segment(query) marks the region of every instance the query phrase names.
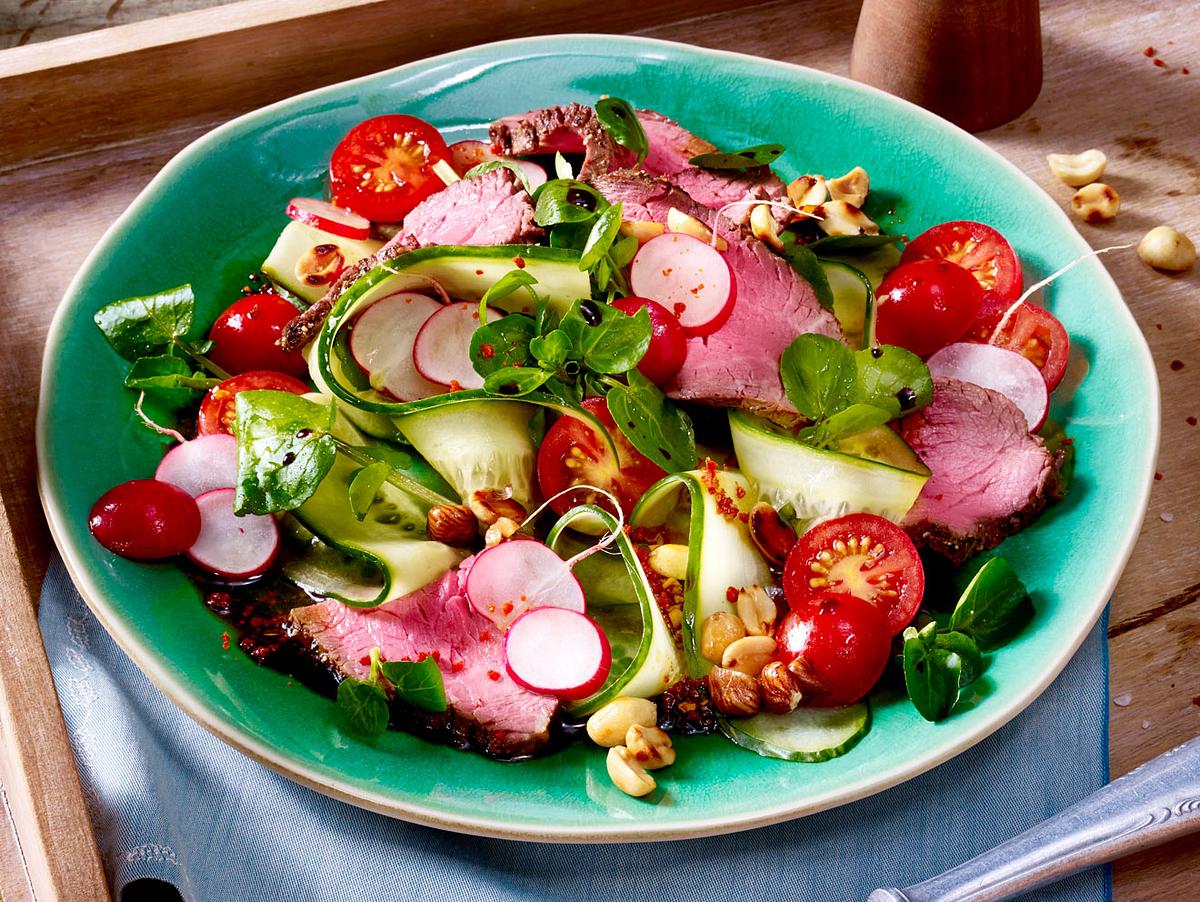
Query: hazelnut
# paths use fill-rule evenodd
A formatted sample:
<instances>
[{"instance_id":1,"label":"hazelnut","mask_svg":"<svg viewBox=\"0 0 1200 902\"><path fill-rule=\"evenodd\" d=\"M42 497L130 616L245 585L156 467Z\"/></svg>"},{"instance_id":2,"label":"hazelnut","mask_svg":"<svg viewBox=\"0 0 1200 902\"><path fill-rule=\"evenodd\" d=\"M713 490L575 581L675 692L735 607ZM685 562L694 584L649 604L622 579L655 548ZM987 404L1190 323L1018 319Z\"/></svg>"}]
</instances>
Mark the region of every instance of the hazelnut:
<instances>
[{"instance_id":1,"label":"hazelnut","mask_svg":"<svg viewBox=\"0 0 1200 902\"><path fill-rule=\"evenodd\" d=\"M772 505L766 502L758 502L750 512L748 526L751 538L767 563L782 567L788 554L797 540L796 532L782 518Z\"/></svg>"},{"instance_id":2,"label":"hazelnut","mask_svg":"<svg viewBox=\"0 0 1200 902\"><path fill-rule=\"evenodd\" d=\"M461 505L439 505L430 508L427 514L427 533L431 540L462 548L470 545L477 539L477 528L475 518L470 509Z\"/></svg>"},{"instance_id":3,"label":"hazelnut","mask_svg":"<svg viewBox=\"0 0 1200 902\"><path fill-rule=\"evenodd\" d=\"M786 714L796 709L802 699L802 693L796 680L782 661L772 661L765 666L759 676L760 692L763 709L773 714Z\"/></svg>"},{"instance_id":4,"label":"hazelnut","mask_svg":"<svg viewBox=\"0 0 1200 902\"><path fill-rule=\"evenodd\" d=\"M715 664L719 664L728 646L746 635L745 625L739 617L731 613L719 611L706 618L701 625L700 642L700 652L704 658Z\"/></svg>"},{"instance_id":5,"label":"hazelnut","mask_svg":"<svg viewBox=\"0 0 1200 902\"><path fill-rule=\"evenodd\" d=\"M509 538L519 530L520 524L510 518L500 517L497 521L488 527L485 534L485 543L486 547L492 547Z\"/></svg>"},{"instance_id":6,"label":"hazelnut","mask_svg":"<svg viewBox=\"0 0 1200 902\"><path fill-rule=\"evenodd\" d=\"M646 221L629 220L621 222L618 233L623 237L633 236L642 244L659 235L664 234L665 226L661 223Z\"/></svg>"},{"instance_id":7,"label":"hazelnut","mask_svg":"<svg viewBox=\"0 0 1200 902\"><path fill-rule=\"evenodd\" d=\"M711 699L718 711L731 716L746 717L756 714L760 708L759 684L755 678L741 672L721 667L712 667L707 678L708 686Z\"/></svg>"},{"instance_id":8,"label":"hazelnut","mask_svg":"<svg viewBox=\"0 0 1200 902\"><path fill-rule=\"evenodd\" d=\"M811 208L824 203L828 197L826 182L822 175L802 175L788 184L787 189L788 198L792 205L800 209Z\"/></svg>"},{"instance_id":9,"label":"hazelnut","mask_svg":"<svg viewBox=\"0 0 1200 902\"><path fill-rule=\"evenodd\" d=\"M750 218L750 224L752 235L775 250L780 252L784 251L784 245L779 235L778 226L770 206L766 204L758 204L752 207Z\"/></svg>"},{"instance_id":10,"label":"hazelnut","mask_svg":"<svg viewBox=\"0 0 1200 902\"><path fill-rule=\"evenodd\" d=\"M1147 233L1142 239L1137 248L1138 255L1147 265L1162 270L1174 272L1181 272L1193 267L1197 257L1195 245L1185 234L1169 226L1158 226Z\"/></svg>"},{"instance_id":11,"label":"hazelnut","mask_svg":"<svg viewBox=\"0 0 1200 902\"><path fill-rule=\"evenodd\" d=\"M331 284L341 273L345 265L345 259L338 245L331 243L315 245L298 259L295 265L295 274L298 280L307 286L317 287Z\"/></svg>"},{"instance_id":12,"label":"hazelnut","mask_svg":"<svg viewBox=\"0 0 1200 902\"><path fill-rule=\"evenodd\" d=\"M856 235L879 235L879 226L856 206L844 200L833 200L820 205L813 210L814 216L820 217L819 227L828 236Z\"/></svg>"},{"instance_id":13,"label":"hazelnut","mask_svg":"<svg viewBox=\"0 0 1200 902\"><path fill-rule=\"evenodd\" d=\"M1094 182L1079 189L1072 198L1071 202L1073 211L1078 217L1090 224L1096 224L1114 219L1120 210L1120 199L1118 193L1106 183Z\"/></svg>"},{"instance_id":14,"label":"hazelnut","mask_svg":"<svg viewBox=\"0 0 1200 902\"><path fill-rule=\"evenodd\" d=\"M719 236L714 240L712 231L704 222L673 207L668 210L666 227L669 232L685 234L712 245L719 251L725 251L728 247L727 242Z\"/></svg>"},{"instance_id":15,"label":"hazelnut","mask_svg":"<svg viewBox=\"0 0 1200 902\"><path fill-rule=\"evenodd\" d=\"M829 180L827 186L831 199L837 201L845 201L857 207L861 207L869 192L869 176L861 166L857 166L841 177Z\"/></svg>"},{"instance_id":16,"label":"hazelnut","mask_svg":"<svg viewBox=\"0 0 1200 902\"><path fill-rule=\"evenodd\" d=\"M1096 181L1103 174L1107 161L1106 155L1098 149L1090 149L1078 154L1051 154L1046 157L1051 172L1067 185L1078 188Z\"/></svg>"}]
</instances>

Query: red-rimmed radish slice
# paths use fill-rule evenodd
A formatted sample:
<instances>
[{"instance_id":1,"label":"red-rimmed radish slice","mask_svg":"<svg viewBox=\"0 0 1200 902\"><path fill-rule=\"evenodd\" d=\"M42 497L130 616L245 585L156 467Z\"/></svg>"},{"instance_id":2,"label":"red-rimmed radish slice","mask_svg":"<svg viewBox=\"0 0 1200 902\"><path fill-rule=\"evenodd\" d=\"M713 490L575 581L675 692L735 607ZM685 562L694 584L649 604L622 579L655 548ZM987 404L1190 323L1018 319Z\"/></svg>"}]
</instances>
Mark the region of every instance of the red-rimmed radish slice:
<instances>
[{"instance_id":1,"label":"red-rimmed radish slice","mask_svg":"<svg viewBox=\"0 0 1200 902\"><path fill-rule=\"evenodd\" d=\"M691 236L678 233L665 233L645 243L638 251L631 264L630 283L634 295L655 300L674 313L686 333L692 336L708 335L720 328L729 317L736 301L736 285L732 271L721 253L709 245Z\"/></svg>"},{"instance_id":2,"label":"red-rimmed radish slice","mask_svg":"<svg viewBox=\"0 0 1200 902\"><path fill-rule=\"evenodd\" d=\"M470 361L469 352L472 335L479 326L479 304L471 302L454 302L441 307L430 316L420 328L413 345L413 356L415 367L422 377L445 387L466 389L483 388L484 380L474 369ZM489 308L487 314L489 323L501 318L502 314Z\"/></svg>"},{"instance_id":3,"label":"red-rimmed radish slice","mask_svg":"<svg viewBox=\"0 0 1200 902\"><path fill-rule=\"evenodd\" d=\"M960 342L943 347L928 359L927 364L931 375L953 378L973 383L998 392L1009 398L1023 412L1031 431L1036 431L1045 420L1048 410L1049 396L1046 383L1037 367L1029 360L1017 352L987 344Z\"/></svg>"},{"instance_id":4,"label":"red-rimmed radish slice","mask_svg":"<svg viewBox=\"0 0 1200 902\"><path fill-rule=\"evenodd\" d=\"M415 339L422 326L442 305L426 295L409 292L400 292L382 298L369 306L353 323L349 340L351 352L373 387L403 401L413 400L440 393L443 387L424 378L415 367L413 351Z\"/></svg>"},{"instance_id":5,"label":"red-rimmed radish slice","mask_svg":"<svg viewBox=\"0 0 1200 902\"><path fill-rule=\"evenodd\" d=\"M594 621L582 613L555 607L541 607L527 612L514 621L505 635L504 648L507 672L516 683L534 692L554 695L567 700L585 698L601 687L611 669L611 649L605 633Z\"/></svg>"},{"instance_id":6,"label":"red-rimmed radish slice","mask_svg":"<svg viewBox=\"0 0 1200 902\"><path fill-rule=\"evenodd\" d=\"M292 219L335 236L358 240L362 240L370 237L370 221L362 216L323 200L311 198L293 198L288 205L285 213Z\"/></svg>"},{"instance_id":7,"label":"red-rimmed radish slice","mask_svg":"<svg viewBox=\"0 0 1200 902\"><path fill-rule=\"evenodd\" d=\"M195 500L200 511L201 525L199 536L186 553L195 564L221 577L229 579L246 579L260 575L268 569L275 560L280 544L280 534L275 519L269 515L256 515L236 516L234 512L235 490L230 487L204 493Z\"/></svg>"},{"instance_id":8,"label":"red-rimmed radish slice","mask_svg":"<svg viewBox=\"0 0 1200 902\"><path fill-rule=\"evenodd\" d=\"M449 145L451 167L461 176L465 176L466 172L476 166L489 161L501 159L501 157L492 152L490 145L483 141L475 140L465 140Z\"/></svg>"},{"instance_id":9,"label":"red-rimmed radish slice","mask_svg":"<svg viewBox=\"0 0 1200 902\"><path fill-rule=\"evenodd\" d=\"M524 173L528 188L531 193L548 180L546 170L540 165L531 161L523 160L514 160Z\"/></svg>"},{"instance_id":10,"label":"red-rimmed radish slice","mask_svg":"<svg viewBox=\"0 0 1200 902\"><path fill-rule=\"evenodd\" d=\"M178 445L169 450L160 463L155 474L155 479L177 486L195 497L217 489L232 488L236 485L237 469L237 441L232 435L222 433L203 435Z\"/></svg>"},{"instance_id":11,"label":"red-rimmed radish slice","mask_svg":"<svg viewBox=\"0 0 1200 902\"><path fill-rule=\"evenodd\" d=\"M563 560L546 545L531 539L513 539L486 549L476 556L467 574L465 590L467 599L478 612L502 627L530 609L545 607L554 607L582 613L586 608L586 600L579 582Z\"/></svg>"}]
</instances>

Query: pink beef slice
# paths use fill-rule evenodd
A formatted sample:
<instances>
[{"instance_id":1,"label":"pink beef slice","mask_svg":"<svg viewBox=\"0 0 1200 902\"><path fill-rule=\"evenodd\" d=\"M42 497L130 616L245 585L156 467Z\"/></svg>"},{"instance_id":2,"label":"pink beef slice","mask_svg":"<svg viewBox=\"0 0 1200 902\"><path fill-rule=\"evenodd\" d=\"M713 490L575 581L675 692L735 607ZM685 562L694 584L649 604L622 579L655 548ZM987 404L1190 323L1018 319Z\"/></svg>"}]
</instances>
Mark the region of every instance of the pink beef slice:
<instances>
[{"instance_id":1,"label":"pink beef slice","mask_svg":"<svg viewBox=\"0 0 1200 902\"><path fill-rule=\"evenodd\" d=\"M445 245L487 246L532 243L544 235L534 220L534 207L528 194L512 172L506 169L497 169L472 179L458 180L419 204L406 216L399 233L378 251L344 270L323 298L290 322L285 328L281 343L286 350L299 350L315 336L340 294L362 275L380 263L421 247Z\"/></svg>"},{"instance_id":2,"label":"pink beef slice","mask_svg":"<svg viewBox=\"0 0 1200 902\"><path fill-rule=\"evenodd\" d=\"M702 206L716 210L732 202L752 200L786 200L786 185L765 166L747 171L722 171L706 170L692 165L689 161L694 156L715 151L715 146L691 133L675 122L652 110L639 110L637 114L647 137L648 153L641 166L649 173L668 177ZM751 208L748 203L728 210L723 214L738 223L747 223Z\"/></svg>"},{"instance_id":3,"label":"pink beef slice","mask_svg":"<svg viewBox=\"0 0 1200 902\"><path fill-rule=\"evenodd\" d=\"M785 395L779 374L779 360L784 350L799 334L813 332L841 339L841 331L833 314L820 305L811 286L795 272L789 264L740 228L728 226L723 218L718 231L729 245L724 255L734 273L737 297L730 319L715 332L703 338L688 338L685 364L667 390L669 397L714 405L742 407L784 422L795 422L797 414ZM713 226L714 214L668 180L632 171L622 171L591 179L594 186L611 202L624 202L623 218L664 223L672 206Z\"/></svg>"},{"instance_id":4,"label":"pink beef slice","mask_svg":"<svg viewBox=\"0 0 1200 902\"><path fill-rule=\"evenodd\" d=\"M1046 505L1048 491L1052 493L1059 461L1053 458L1039 437L1029 433L1025 417L1012 401L998 392L956 379L935 377L932 404L902 420L900 434L933 472L903 524L918 545L931 548L958 564L980 551L991 548L1032 522Z\"/></svg>"},{"instance_id":5,"label":"pink beef slice","mask_svg":"<svg viewBox=\"0 0 1200 902\"><path fill-rule=\"evenodd\" d=\"M494 757L510 758L536 753L547 744L560 704L552 697L533 693L516 684L506 673L501 632L470 606L463 590L468 562L412 594L374 608L356 608L331 600L293 610L290 616L301 638L309 642L318 659L342 675L361 679L368 676L370 651L379 646L385 661L416 660L431 654L437 661L444 680L449 709L446 714L429 714L413 709L405 710L407 724L451 745L472 746Z\"/></svg>"},{"instance_id":6,"label":"pink beef slice","mask_svg":"<svg viewBox=\"0 0 1200 902\"><path fill-rule=\"evenodd\" d=\"M637 156L617 143L599 121L593 108L576 103L570 103L497 120L490 125L489 132L493 152L506 156L523 156L556 153L583 153L585 157L578 176L583 179L634 164Z\"/></svg>"}]
</instances>

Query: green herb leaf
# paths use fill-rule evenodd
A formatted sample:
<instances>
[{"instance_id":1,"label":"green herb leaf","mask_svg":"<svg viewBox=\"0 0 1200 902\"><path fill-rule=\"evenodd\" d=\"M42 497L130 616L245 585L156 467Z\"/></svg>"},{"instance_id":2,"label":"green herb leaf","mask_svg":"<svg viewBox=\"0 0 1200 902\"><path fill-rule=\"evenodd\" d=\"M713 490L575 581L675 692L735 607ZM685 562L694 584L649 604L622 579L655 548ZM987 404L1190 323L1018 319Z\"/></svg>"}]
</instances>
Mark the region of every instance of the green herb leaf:
<instances>
[{"instance_id":1,"label":"green herb leaf","mask_svg":"<svg viewBox=\"0 0 1200 902\"><path fill-rule=\"evenodd\" d=\"M627 373L628 386L613 385L608 392L607 399L609 410L618 427L637 450L669 473L693 469L697 463L693 425L687 415L668 400L657 386L634 368Z\"/></svg>"},{"instance_id":2,"label":"green herb leaf","mask_svg":"<svg viewBox=\"0 0 1200 902\"><path fill-rule=\"evenodd\" d=\"M777 144L763 144L750 147L732 153L714 152L702 154L690 158L689 163L702 168L718 170L743 170L772 164L785 150L784 146Z\"/></svg>"},{"instance_id":3,"label":"green herb leaf","mask_svg":"<svg viewBox=\"0 0 1200 902\"><path fill-rule=\"evenodd\" d=\"M899 405L893 398L890 405L878 407L871 404L855 403L831 415L826 419L800 431L798 438L802 441L815 447L825 447L837 440L887 423L899 415Z\"/></svg>"},{"instance_id":4,"label":"green herb leaf","mask_svg":"<svg viewBox=\"0 0 1200 902\"><path fill-rule=\"evenodd\" d=\"M507 273L490 286L481 299L480 304L480 322L486 322L486 307L507 297L523 287L529 288L531 295L536 302L537 294L533 292L531 286L537 284L537 279L524 269L516 268Z\"/></svg>"},{"instance_id":5,"label":"green herb leaf","mask_svg":"<svg viewBox=\"0 0 1200 902\"><path fill-rule=\"evenodd\" d=\"M608 206L607 202L595 189L583 182L575 180L553 180L545 183L537 189L534 218L539 226L547 227L565 223L576 223L589 221Z\"/></svg>"},{"instance_id":6,"label":"green herb leaf","mask_svg":"<svg viewBox=\"0 0 1200 902\"><path fill-rule=\"evenodd\" d=\"M621 222L622 204L618 203L604 209L597 218L588 235L579 264L580 271L588 271L601 263L611 247L617 235Z\"/></svg>"},{"instance_id":7,"label":"green herb leaf","mask_svg":"<svg viewBox=\"0 0 1200 902\"><path fill-rule=\"evenodd\" d=\"M936 623L931 623L919 632L913 627L905 628L903 635L903 669L906 688L911 702L924 719L935 722L948 716L959 696L963 666L963 661L959 654L938 645L935 637Z\"/></svg>"},{"instance_id":8,"label":"green herb leaf","mask_svg":"<svg viewBox=\"0 0 1200 902\"><path fill-rule=\"evenodd\" d=\"M974 640L967 634L956 631L939 631L935 633L934 641L937 648L958 655L961 663L960 678L960 688L968 686L981 676L985 668L983 656Z\"/></svg>"},{"instance_id":9,"label":"green herb leaf","mask_svg":"<svg viewBox=\"0 0 1200 902\"><path fill-rule=\"evenodd\" d=\"M632 235L627 235L614 243L609 254L610 262L615 269L622 269L631 263L640 246L636 237Z\"/></svg>"},{"instance_id":10,"label":"green herb leaf","mask_svg":"<svg viewBox=\"0 0 1200 902\"><path fill-rule=\"evenodd\" d=\"M1009 563L1003 557L993 557L982 566L966 588L952 614L950 622L951 628L965 633L972 637L982 651L987 652L1002 647L1018 635L1034 617L1035 610L1027 590Z\"/></svg>"},{"instance_id":11,"label":"green herb leaf","mask_svg":"<svg viewBox=\"0 0 1200 902\"><path fill-rule=\"evenodd\" d=\"M536 334L535 321L529 317L519 314L509 314L494 322L488 323L477 328L472 336L469 353L472 364L477 373L485 378L497 371L510 368L535 365L535 361L529 352L529 344Z\"/></svg>"},{"instance_id":12,"label":"green herb leaf","mask_svg":"<svg viewBox=\"0 0 1200 902\"><path fill-rule=\"evenodd\" d=\"M336 703L343 725L348 731L367 738L380 736L386 731L389 720L389 712L387 696L380 687L369 681L346 678L338 685Z\"/></svg>"},{"instance_id":13,"label":"green herb leaf","mask_svg":"<svg viewBox=\"0 0 1200 902\"><path fill-rule=\"evenodd\" d=\"M207 377L202 372L193 372L186 360L170 355L143 357L135 360L124 382L125 386L156 398L162 405L175 410L195 403L201 393L219 384L219 380Z\"/></svg>"},{"instance_id":14,"label":"green herb leaf","mask_svg":"<svg viewBox=\"0 0 1200 902\"><path fill-rule=\"evenodd\" d=\"M157 294L122 299L107 305L96 312L93 319L119 356L131 361L158 353L169 347L175 339L185 336L193 322L195 304L191 286L186 284Z\"/></svg>"},{"instance_id":15,"label":"green herb leaf","mask_svg":"<svg viewBox=\"0 0 1200 902\"><path fill-rule=\"evenodd\" d=\"M367 465L356 471L349 483L348 491L350 508L358 521L364 520L376 498L378 491L386 481L391 471L390 465L381 461Z\"/></svg>"},{"instance_id":16,"label":"green herb leaf","mask_svg":"<svg viewBox=\"0 0 1200 902\"><path fill-rule=\"evenodd\" d=\"M576 352L571 356L577 357L587 369L600 374L621 374L633 369L645 354L649 346L652 328L648 313L643 307L632 317L606 304L586 300L574 302L558 327L569 336ZM599 323L590 325L581 312L584 303L592 305L599 314Z\"/></svg>"},{"instance_id":17,"label":"green herb leaf","mask_svg":"<svg viewBox=\"0 0 1200 902\"><path fill-rule=\"evenodd\" d=\"M561 329L554 329L544 335L533 338L529 343L529 351L543 369L555 373L565 364L573 348L573 342L566 332Z\"/></svg>"},{"instance_id":18,"label":"green herb leaf","mask_svg":"<svg viewBox=\"0 0 1200 902\"><path fill-rule=\"evenodd\" d=\"M929 404L933 397L933 383L927 367L919 357L906 349L890 345L879 345L876 350L865 349L854 352L858 386L856 394L859 401L877 406L890 406L890 402L901 402L901 393L905 392L904 398L912 403L900 404L901 411L906 413Z\"/></svg>"},{"instance_id":19,"label":"green herb leaf","mask_svg":"<svg viewBox=\"0 0 1200 902\"><path fill-rule=\"evenodd\" d=\"M322 404L285 391L256 390L238 393L235 400L238 447L238 470L235 503L236 514L264 514L295 509L311 497L333 464L337 453L335 441L329 433L336 415L334 403Z\"/></svg>"},{"instance_id":20,"label":"green herb leaf","mask_svg":"<svg viewBox=\"0 0 1200 902\"><path fill-rule=\"evenodd\" d=\"M793 233L787 232L783 234L793 236L791 241L785 241L782 257L792 266L793 270L812 286L820 304L827 309L832 309L834 304L833 292L827 276L817 257L807 246L795 243Z\"/></svg>"},{"instance_id":21,"label":"green herb leaf","mask_svg":"<svg viewBox=\"0 0 1200 902\"><path fill-rule=\"evenodd\" d=\"M808 245L811 250L820 256L826 255L866 253L888 244L892 244L903 240L902 236L879 234L877 235L857 235L827 236L817 240Z\"/></svg>"},{"instance_id":22,"label":"green herb leaf","mask_svg":"<svg viewBox=\"0 0 1200 902\"><path fill-rule=\"evenodd\" d=\"M447 702L442 675L437 663L429 656L418 662L388 662L381 665L381 673L393 685L397 697L420 709L430 712L444 712L447 708Z\"/></svg>"},{"instance_id":23,"label":"green herb leaf","mask_svg":"<svg viewBox=\"0 0 1200 902\"><path fill-rule=\"evenodd\" d=\"M484 379L484 387L489 393L514 397L528 394L539 388L549 380L553 374L539 367L511 367L489 373Z\"/></svg>"},{"instance_id":24,"label":"green herb leaf","mask_svg":"<svg viewBox=\"0 0 1200 902\"><path fill-rule=\"evenodd\" d=\"M519 164L512 160L492 160L477 165L471 168L464 174L463 178L472 179L491 171L503 168L510 170L529 194L533 194L525 172Z\"/></svg>"},{"instance_id":25,"label":"green herb leaf","mask_svg":"<svg viewBox=\"0 0 1200 902\"><path fill-rule=\"evenodd\" d=\"M631 105L623 99L612 97L605 97L597 101L594 108L598 119L616 142L637 154L637 163L641 163L648 153L648 143L644 130Z\"/></svg>"},{"instance_id":26,"label":"green herb leaf","mask_svg":"<svg viewBox=\"0 0 1200 902\"><path fill-rule=\"evenodd\" d=\"M836 339L813 333L806 333L797 337L784 352L781 359L781 376L787 397L800 413L808 419L820 421L847 407L854 399L856 383L855 361L850 349Z\"/></svg>"},{"instance_id":27,"label":"green herb leaf","mask_svg":"<svg viewBox=\"0 0 1200 902\"><path fill-rule=\"evenodd\" d=\"M1068 494L1073 481L1076 455L1075 440L1067 436L1061 423L1048 419L1038 433L1045 443L1047 451L1060 459L1056 472L1048 483L1048 496L1059 501Z\"/></svg>"}]
</instances>

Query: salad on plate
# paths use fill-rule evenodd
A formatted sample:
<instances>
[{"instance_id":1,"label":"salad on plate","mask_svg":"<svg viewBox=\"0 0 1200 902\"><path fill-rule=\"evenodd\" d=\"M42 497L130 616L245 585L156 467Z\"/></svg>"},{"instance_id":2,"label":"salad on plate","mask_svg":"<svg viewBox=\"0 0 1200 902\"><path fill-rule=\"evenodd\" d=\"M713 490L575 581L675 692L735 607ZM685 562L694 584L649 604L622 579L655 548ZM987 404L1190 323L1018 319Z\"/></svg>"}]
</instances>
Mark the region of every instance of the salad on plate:
<instances>
[{"instance_id":1,"label":"salad on plate","mask_svg":"<svg viewBox=\"0 0 1200 902\"><path fill-rule=\"evenodd\" d=\"M607 97L500 118L486 139L447 144L434 126L407 114L378 115L353 127L332 151L326 198L293 198L276 244L239 297L199 337L190 286L110 302L94 318L114 350L131 363L125 383L141 420L169 445L155 473L114 487L95 503L88 526L106 550L136 560L177 559L249 656L335 698L345 732L367 739L392 727L501 759L523 759L577 740L606 748L608 774L629 795L651 794L655 770L676 760L671 735L717 733L758 755L814 763L847 753L869 730L872 694L905 694L926 721L950 717L994 654L1036 617L1025 585L994 548L1068 491L1074 445L1048 416L1050 397L1067 372L1069 335L1024 289L1019 256L1000 233L979 221L941 222L910 240L879 228L866 170L781 180L772 169L787 151L778 144L719 149L662 114Z\"/></svg>"}]
</instances>

